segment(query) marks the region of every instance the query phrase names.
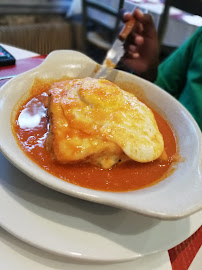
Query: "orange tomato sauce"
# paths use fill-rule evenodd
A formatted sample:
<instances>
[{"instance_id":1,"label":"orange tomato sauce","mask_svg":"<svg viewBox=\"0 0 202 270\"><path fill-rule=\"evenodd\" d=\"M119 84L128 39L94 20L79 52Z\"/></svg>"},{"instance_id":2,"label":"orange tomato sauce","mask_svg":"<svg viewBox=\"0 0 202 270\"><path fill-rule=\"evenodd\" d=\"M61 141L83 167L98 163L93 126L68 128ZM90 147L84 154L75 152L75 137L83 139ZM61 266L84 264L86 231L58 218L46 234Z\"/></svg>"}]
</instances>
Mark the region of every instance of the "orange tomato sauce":
<instances>
[{"instance_id":1,"label":"orange tomato sauce","mask_svg":"<svg viewBox=\"0 0 202 270\"><path fill-rule=\"evenodd\" d=\"M165 119L153 109L152 109L160 131L163 135L165 148L168 158L166 161L158 159L152 162L146 163L140 163L133 161L117 164L111 169L101 169L87 163L67 164L60 164L53 160L52 159L50 154L45 147L45 142L48 132L48 121L46 105L48 96L47 91L50 85L50 82L40 84L40 80L34 84L34 85L30 91L30 96L18 109L15 117L15 121L12 124L13 132L20 147L27 156L40 167L59 178L58 181L63 180L73 184L92 189L113 192L123 192L145 188L153 185L164 179L170 174L172 173L172 164L176 158L177 149L175 137L172 130Z\"/></svg>"}]
</instances>

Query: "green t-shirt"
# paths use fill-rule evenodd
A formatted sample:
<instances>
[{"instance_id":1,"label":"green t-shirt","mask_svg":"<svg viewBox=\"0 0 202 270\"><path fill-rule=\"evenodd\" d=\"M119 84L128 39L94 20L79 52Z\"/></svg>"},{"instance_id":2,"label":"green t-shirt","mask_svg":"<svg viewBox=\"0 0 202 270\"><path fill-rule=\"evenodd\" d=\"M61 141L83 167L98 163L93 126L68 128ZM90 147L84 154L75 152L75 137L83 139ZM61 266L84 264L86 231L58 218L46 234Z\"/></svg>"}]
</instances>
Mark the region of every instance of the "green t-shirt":
<instances>
[{"instance_id":1,"label":"green t-shirt","mask_svg":"<svg viewBox=\"0 0 202 270\"><path fill-rule=\"evenodd\" d=\"M194 34L190 39L189 39L170 56L163 62L159 65L157 78L155 84L162 88L168 92L180 101L189 111L195 119L202 130L202 26Z\"/></svg>"}]
</instances>

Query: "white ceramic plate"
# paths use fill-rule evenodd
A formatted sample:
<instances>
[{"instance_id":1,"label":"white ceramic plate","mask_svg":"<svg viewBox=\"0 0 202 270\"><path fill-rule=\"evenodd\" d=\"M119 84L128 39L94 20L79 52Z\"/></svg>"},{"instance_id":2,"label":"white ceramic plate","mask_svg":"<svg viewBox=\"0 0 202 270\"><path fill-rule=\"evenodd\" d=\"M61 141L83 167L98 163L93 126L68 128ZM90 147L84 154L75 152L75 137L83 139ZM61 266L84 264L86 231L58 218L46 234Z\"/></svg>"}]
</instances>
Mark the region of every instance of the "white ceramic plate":
<instances>
[{"instance_id":1,"label":"white ceramic plate","mask_svg":"<svg viewBox=\"0 0 202 270\"><path fill-rule=\"evenodd\" d=\"M132 270L136 269L141 270L172 270L168 252L162 252L135 260L128 262L117 263L109 264L86 262L65 258L48 253L30 246L23 242L15 238L4 230L0 228L0 264L2 269L9 270L51 270L55 269L60 270L123 270Z\"/></svg>"},{"instance_id":2,"label":"white ceramic plate","mask_svg":"<svg viewBox=\"0 0 202 270\"><path fill-rule=\"evenodd\" d=\"M109 79L116 83L125 82L129 82L137 84L141 86L146 97L147 101L151 101L155 108L169 119L169 121L176 131L179 142L180 154L184 159L184 162L179 163L174 173L167 178L167 179L152 187L137 191L120 193L105 192L88 189L71 184L59 179L45 171L35 164L28 158L24 154L18 146L12 134L10 122L10 118L11 112L16 102L30 87L35 77L44 78L53 78L57 79L67 75L74 78L91 76L96 68L97 64L83 54L73 51L62 51L52 52L40 66L21 75L11 80L2 87L0 93L0 121L1 125L0 142L0 149L8 159L18 168L37 181L53 189L72 196L99 203L113 206L134 211L138 213L163 219L177 219L191 214L201 209L202 205L202 186L200 161L201 155L201 132L195 121L183 106L163 90L148 82L128 73L113 71Z\"/></svg>"},{"instance_id":3,"label":"white ceramic plate","mask_svg":"<svg viewBox=\"0 0 202 270\"><path fill-rule=\"evenodd\" d=\"M8 231L20 239L38 248L57 254L76 259L82 259L86 261L103 262L105 263L126 261L139 258L146 255L170 249L186 239L196 231L202 223L202 210L189 217L174 221L162 221L135 213L131 211L123 210L74 198L50 189L34 181L17 169L0 154L0 196L1 200L0 207L0 225Z\"/></svg>"}]
</instances>

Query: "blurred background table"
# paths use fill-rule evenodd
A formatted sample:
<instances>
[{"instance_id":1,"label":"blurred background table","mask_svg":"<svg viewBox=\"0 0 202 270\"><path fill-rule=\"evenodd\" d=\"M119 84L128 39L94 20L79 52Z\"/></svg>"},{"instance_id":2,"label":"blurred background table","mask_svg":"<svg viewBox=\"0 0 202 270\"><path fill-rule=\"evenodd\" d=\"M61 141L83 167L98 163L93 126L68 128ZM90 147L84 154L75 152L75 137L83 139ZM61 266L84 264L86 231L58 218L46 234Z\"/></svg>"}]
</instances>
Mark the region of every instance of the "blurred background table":
<instances>
[{"instance_id":1,"label":"blurred background table","mask_svg":"<svg viewBox=\"0 0 202 270\"><path fill-rule=\"evenodd\" d=\"M195 32L198 27L202 26L202 17L196 15L192 15L182 11L176 8L171 7L167 30L162 44L171 45L177 47L181 45L191 35ZM158 28L159 20L164 8L164 1L160 0L125 0L123 6L124 9L131 12L138 6L143 12L147 12L151 14L153 18L156 28ZM92 8L89 11L88 16L96 20L102 20L103 24L108 25L114 26L115 20L112 16L106 15L99 11ZM72 16L77 14L82 14L82 4L80 0L73 0L72 5L68 13L68 16ZM102 0L102 3L107 5L115 9L119 8L118 7L118 1L108 0Z\"/></svg>"},{"instance_id":2,"label":"blurred background table","mask_svg":"<svg viewBox=\"0 0 202 270\"><path fill-rule=\"evenodd\" d=\"M4 47L10 54L14 56L16 60L24 59L26 58L38 56L40 54L31 51L19 48L12 46L7 45L5 44L1 44L0 42L0 45Z\"/></svg>"},{"instance_id":3,"label":"blurred background table","mask_svg":"<svg viewBox=\"0 0 202 270\"><path fill-rule=\"evenodd\" d=\"M189 14L171 6L170 10L168 23L166 32L163 40L163 44L175 47L179 46L185 41L196 31L198 27L202 26L202 19L200 16ZM151 14L157 29L158 29L159 21L161 15L163 11L164 5L164 1L160 0L126 0L124 4L124 8L131 11L136 7L138 7Z\"/></svg>"},{"instance_id":4,"label":"blurred background table","mask_svg":"<svg viewBox=\"0 0 202 270\"><path fill-rule=\"evenodd\" d=\"M109 48L110 44L105 47L104 52L96 51L96 46L89 46L89 50L85 50L84 47L86 36L91 31L92 27L85 23L87 20L92 18L111 29L109 36L110 42L115 36L114 22L118 19L105 13L101 12L95 8L89 8L86 15L86 21L83 20L84 14L84 10L81 3L97 3L110 9L114 9L118 15L118 9L120 6L129 11L133 11L134 7L138 7L144 11L152 14L157 30L159 26L159 22L164 6L164 1L172 1L170 0L102 0L45 0L41 1L37 0L23 0L19 1L11 0L2 0L0 3L0 42L22 48L42 54L47 54L53 50L62 49L71 49L81 51L87 54L100 63L106 53L106 48ZM179 46L192 35L197 28L202 25L202 18L199 16L192 15L175 8L171 8L169 18L167 30L163 39L163 45L167 46L171 46L175 48ZM106 29L102 33L102 45L106 45ZM199 11L202 4L200 0L191 0L190 4L199 3ZM93 42L99 43L97 34ZM94 28L94 32L98 33L98 28ZM180 3L187 3L187 0ZM88 33L84 33L86 28ZM98 56L102 53L102 57ZM90 52L93 54L88 54Z\"/></svg>"}]
</instances>

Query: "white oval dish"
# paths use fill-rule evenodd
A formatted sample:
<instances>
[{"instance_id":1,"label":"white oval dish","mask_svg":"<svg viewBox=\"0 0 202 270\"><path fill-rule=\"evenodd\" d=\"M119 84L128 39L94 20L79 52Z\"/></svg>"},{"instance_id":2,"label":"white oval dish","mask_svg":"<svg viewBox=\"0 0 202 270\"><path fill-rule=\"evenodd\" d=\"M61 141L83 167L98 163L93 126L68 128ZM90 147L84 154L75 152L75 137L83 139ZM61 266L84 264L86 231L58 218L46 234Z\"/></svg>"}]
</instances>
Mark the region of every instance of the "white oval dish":
<instances>
[{"instance_id":1,"label":"white oval dish","mask_svg":"<svg viewBox=\"0 0 202 270\"><path fill-rule=\"evenodd\" d=\"M12 133L10 121L11 112L18 99L29 89L35 77L44 78L53 78L58 79L65 75L74 78L79 78L93 75L98 64L79 52L62 50L51 53L40 66L21 75L11 80L2 87L0 93L0 120L1 124L0 143L0 149L10 162L29 176L39 182L51 188L66 194L90 201L113 206L134 211L138 213L163 219L175 219L184 217L202 209L202 195L201 162L201 133L199 128L195 121L186 109L176 100L164 91L153 84L138 77L125 72L114 70L110 75L109 79L117 83L124 82L129 82L140 85L148 101L158 107L158 111L164 114L176 132L179 143L180 155L184 158L184 162L179 163L174 173L165 180L152 187L136 191L119 193L115 192L107 192L92 190L74 185L61 180L45 171L27 157L18 146Z\"/></svg>"}]
</instances>

